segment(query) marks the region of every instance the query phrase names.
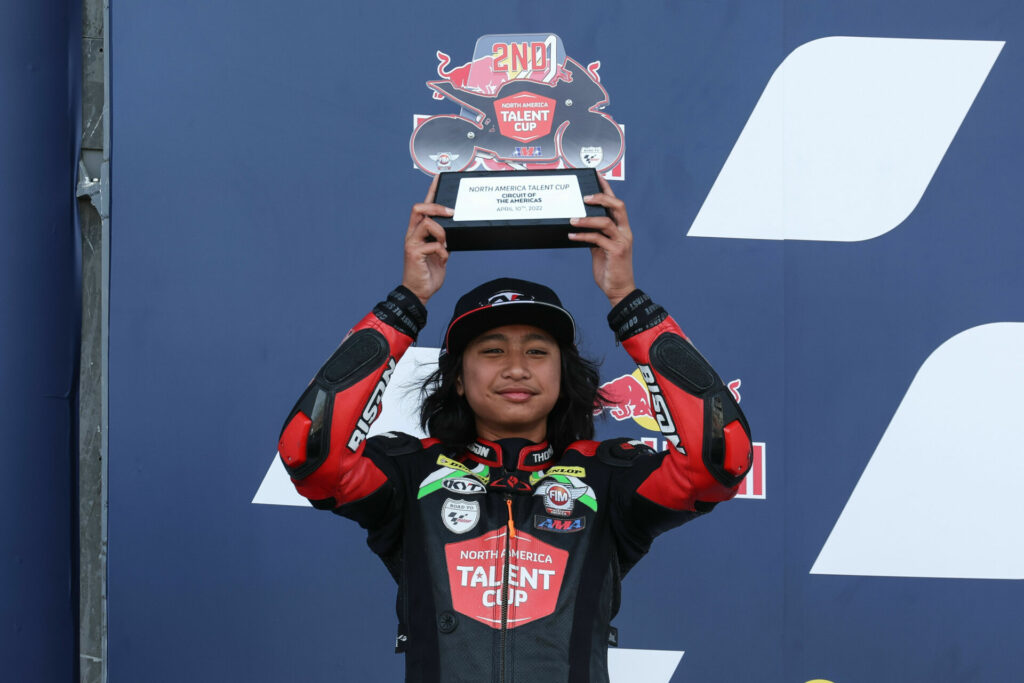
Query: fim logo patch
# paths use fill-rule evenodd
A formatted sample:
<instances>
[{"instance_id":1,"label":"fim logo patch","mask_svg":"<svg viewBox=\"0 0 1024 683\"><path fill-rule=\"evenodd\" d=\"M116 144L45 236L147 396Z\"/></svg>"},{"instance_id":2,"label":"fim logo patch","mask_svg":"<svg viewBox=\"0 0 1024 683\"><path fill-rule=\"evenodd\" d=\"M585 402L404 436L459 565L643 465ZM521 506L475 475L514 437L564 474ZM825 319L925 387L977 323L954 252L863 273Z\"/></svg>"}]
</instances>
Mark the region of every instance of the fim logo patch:
<instances>
[{"instance_id":1,"label":"fim logo patch","mask_svg":"<svg viewBox=\"0 0 1024 683\"><path fill-rule=\"evenodd\" d=\"M585 528L586 522L586 517L566 518L555 518L538 515L534 515L534 527L539 530L549 531L559 533L568 533L580 531Z\"/></svg>"},{"instance_id":2,"label":"fim logo patch","mask_svg":"<svg viewBox=\"0 0 1024 683\"><path fill-rule=\"evenodd\" d=\"M442 507L442 521L448 529L457 534L465 533L473 529L480 519L480 503L476 501L469 501L446 499Z\"/></svg>"},{"instance_id":3,"label":"fim logo patch","mask_svg":"<svg viewBox=\"0 0 1024 683\"><path fill-rule=\"evenodd\" d=\"M550 515L562 517L569 517L573 510L575 500L588 491L586 487L578 487L555 481L545 481L537 487L534 494L543 496L543 502L546 512Z\"/></svg>"}]
</instances>

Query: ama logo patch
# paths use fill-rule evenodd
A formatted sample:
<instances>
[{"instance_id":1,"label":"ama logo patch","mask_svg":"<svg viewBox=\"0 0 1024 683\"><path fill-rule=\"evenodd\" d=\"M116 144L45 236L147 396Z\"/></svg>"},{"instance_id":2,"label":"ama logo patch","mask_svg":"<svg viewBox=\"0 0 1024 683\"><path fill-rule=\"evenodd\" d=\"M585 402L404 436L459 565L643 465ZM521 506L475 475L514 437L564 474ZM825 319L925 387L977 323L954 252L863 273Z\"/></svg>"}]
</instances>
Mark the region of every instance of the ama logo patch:
<instances>
[{"instance_id":1,"label":"ama logo patch","mask_svg":"<svg viewBox=\"0 0 1024 683\"><path fill-rule=\"evenodd\" d=\"M564 518L555 518L538 515L534 515L534 527L539 530L549 531L559 533L568 533L580 531L585 528L586 522L586 517Z\"/></svg>"}]
</instances>

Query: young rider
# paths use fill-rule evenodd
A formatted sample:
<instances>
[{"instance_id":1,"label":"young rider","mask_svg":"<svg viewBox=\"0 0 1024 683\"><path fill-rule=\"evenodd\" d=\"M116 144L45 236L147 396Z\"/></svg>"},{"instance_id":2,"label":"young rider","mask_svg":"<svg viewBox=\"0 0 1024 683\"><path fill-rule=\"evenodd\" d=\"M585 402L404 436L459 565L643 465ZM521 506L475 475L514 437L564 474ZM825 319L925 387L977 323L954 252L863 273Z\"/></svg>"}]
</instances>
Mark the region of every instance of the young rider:
<instances>
[{"instance_id":1,"label":"young rider","mask_svg":"<svg viewBox=\"0 0 1024 683\"><path fill-rule=\"evenodd\" d=\"M406 237L403 282L358 323L318 373L287 418L279 444L282 459L298 491L315 506L355 520L368 531L368 542L398 583L399 650L406 653L406 681L607 682L607 647L615 632L610 623L618 609L620 579L647 552L655 536L711 510L719 502L732 498L752 462L748 423L726 386L665 311L634 285L631 250L632 238L625 206L601 178L601 191L585 201L608 208L610 216L574 219L574 225L598 230L573 234L572 239L591 244L594 278L612 306L608 320L618 340L638 365L649 391L649 402L668 447L660 453L627 438L593 442L593 414L600 401L597 368L576 353L574 320L553 291L537 283L505 278L483 284L459 299L446 333L437 371L429 380L421 417L429 439L391 433L368 437L370 426L380 412L382 395L399 359L426 323L426 304L443 283L448 259L444 231L431 216L451 215L451 210L432 202L436 180L425 202L414 205Z\"/></svg>"}]
</instances>

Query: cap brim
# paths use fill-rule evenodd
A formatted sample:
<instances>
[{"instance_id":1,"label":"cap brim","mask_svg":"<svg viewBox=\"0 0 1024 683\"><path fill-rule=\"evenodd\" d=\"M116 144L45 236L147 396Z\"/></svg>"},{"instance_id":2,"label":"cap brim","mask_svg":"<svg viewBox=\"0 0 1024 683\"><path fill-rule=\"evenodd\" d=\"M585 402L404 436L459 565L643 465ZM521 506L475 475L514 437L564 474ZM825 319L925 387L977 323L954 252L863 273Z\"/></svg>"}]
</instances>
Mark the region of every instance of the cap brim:
<instances>
[{"instance_id":1,"label":"cap brim","mask_svg":"<svg viewBox=\"0 0 1024 683\"><path fill-rule=\"evenodd\" d=\"M470 341L487 331L504 325L521 324L532 325L550 333L558 342L572 345L575 341L575 326L573 318L566 310L552 304L534 301L524 301L484 307L467 312L454 321L449 327L445 342L444 349L454 353L461 352Z\"/></svg>"}]
</instances>

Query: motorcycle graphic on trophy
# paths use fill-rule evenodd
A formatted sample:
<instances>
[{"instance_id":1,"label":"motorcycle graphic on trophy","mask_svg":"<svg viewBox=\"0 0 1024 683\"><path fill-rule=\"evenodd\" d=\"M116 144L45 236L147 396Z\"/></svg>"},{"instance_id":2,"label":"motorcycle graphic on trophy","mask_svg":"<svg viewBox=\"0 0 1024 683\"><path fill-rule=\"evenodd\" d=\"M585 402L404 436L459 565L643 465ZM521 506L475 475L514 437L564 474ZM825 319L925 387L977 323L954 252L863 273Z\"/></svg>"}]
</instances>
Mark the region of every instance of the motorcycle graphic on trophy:
<instances>
[{"instance_id":1,"label":"motorcycle graphic on trophy","mask_svg":"<svg viewBox=\"0 0 1024 683\"><path fill-rule=\"evenodd\" d=\"M430 175L445 171L463 171L479 165L490 170L518 170L550 168L594 168L604 174L621 162L624 152L624 138L621 127L603 110L610 100L598 77L599 61L585 67L572 58L562 56L560 39L553 35L530 34L513 36L484 36L478 42L477 53L483 44L486 53L459 67L446 69L451 59L444 52L437 52L439 80L426 82L436 98L460 105L460 113L429 116L416 125L410 140L410 153L417 168Z\"/></svg>"}]
</instances>

